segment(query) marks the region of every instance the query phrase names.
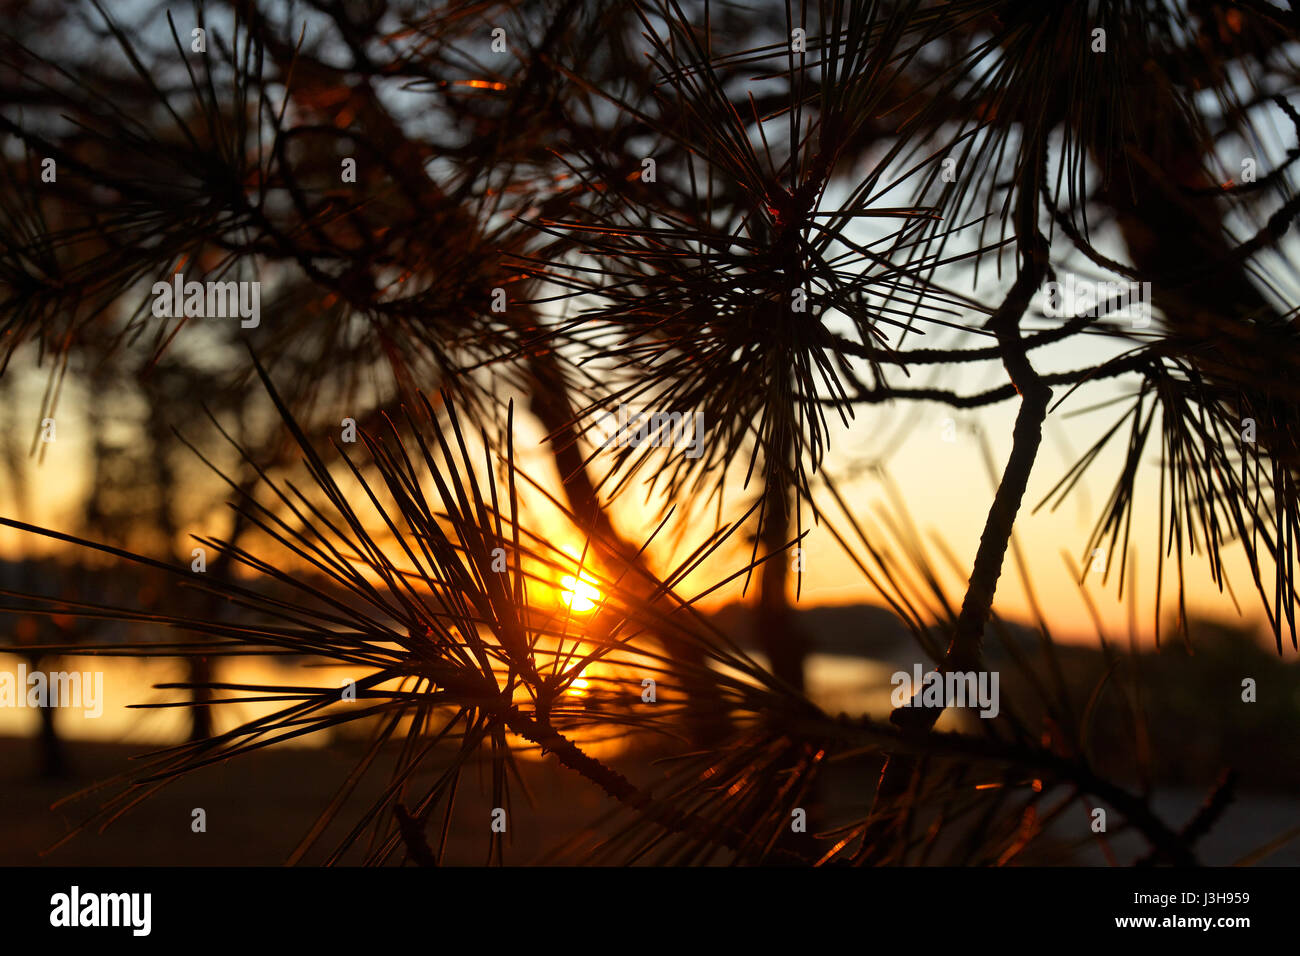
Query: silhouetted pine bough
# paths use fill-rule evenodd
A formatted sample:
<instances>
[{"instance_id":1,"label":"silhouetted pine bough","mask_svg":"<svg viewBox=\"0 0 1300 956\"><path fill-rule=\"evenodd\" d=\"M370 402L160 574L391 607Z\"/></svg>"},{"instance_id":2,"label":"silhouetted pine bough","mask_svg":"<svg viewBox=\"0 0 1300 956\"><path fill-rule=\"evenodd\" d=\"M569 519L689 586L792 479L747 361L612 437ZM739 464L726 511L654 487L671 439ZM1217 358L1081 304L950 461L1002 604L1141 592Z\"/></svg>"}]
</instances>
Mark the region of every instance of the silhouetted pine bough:
<instances>
[{"instance_id":1,"label":"silhouetted pine bough","mask_svg":"<svg viewBox=\"0 0 1300 956\"><path fill-rule=\"evenodd\" d=\"M707 860L725 852L735 859L815 862L779 846L778 839L827 760L867 753L911 754L918 744L891 726L829 715L773 679L678 595L672 582L714 552L737 527L720 528L670 577L629 588L625 578L646 573L595 541L577 562L519 524L516 504L521 482L507 431L501 482L484 440L484 461L477 467L454 406L446 406L445 421L427 401L406 420L413 437L364 435L368 462L335 449L362 493L348 495L273 392L301 451L314 488L272 478L251 462L270 496L265 504L246 494L236 506L245 519L333 585L327 590L270 555L252 554L229 541L198 539L289 595L218 580L138 555L1 518L4 524L163 569L194 590L214 593L249 612L248 622L231 623L47 599L45 612L142 621L203 636L198 642L48 649L110 654L307 655L356 667L365 674L347 687L211 685L211 705L271 701L279 709L222 733L161 751L128 776L87 823L107 822L173 778L239 754L353 721L374 722L370 745L358 769L364 773L386 743L402 740L390 787L329 859L342 855L372 824L380 834L365 858L379 863L406 849L416 860L440 858L414 836L441 814L443 835L451 821L459 775L480 754L493 768L492 804L509 808L508 780L519 747L537 747L635 813L631 826L611 840L629 860L670 839L664 861ZM1010 737L935 734L920 744L921 753L956 760L961 773L1031 774L1112 804L1152 842L1153 851L1170 862L1188 862L1191 849L1136 797L1072 760L1027 742L1025 731L1010 719ZM690 675L714 683L719 704L701 716L732 728L716 746L699 751L683 741L682 759L665 792L650 792L584 750L583 735L598 743L604 733L673 738L700 698L685 691ZM571 607L556 609L536 597L560 570L587 577L602 595L595 616L576 624ZM657 632L694 644L709 666L703 675L691 675L656 649ZM307 839L303 852L361 776L352 777ZM413 781L432 762L440 773L424 793ZM794 768L774 793L764 770ZM823 850L823 859L836 859L850 841L843 837ZM645 674L654 682L655 707L645 707ZM488 859L501 858L500 835L493 835ZM454 757L437 745L456 741Z\"/></svg>"},{"instance_id":2,"label":"silhouetted pine bough","mask_svg":"<svg viewBox=\"0 0 1300 956\"><path fill-rule=\"evenodd\" d=\"M188 744L162 752L95 817L107 820L175 776L244 751L356 721L375 726L371 750L294 857L304 854L381 751L399 753L391 784L329 858L336 861L369 830L368 861L441 861L462 771L482 758L492 767L493 806L504 808L517 749L534 746L608 795L624 816L564 847L586 859L1009 863L1070 807L1105 802L1150 843L1148 862L1186 863L1232 793L1227 781L1182 831L1158 819L1146 798L1096 770L1087 729L1120 656L1085 704L1070 698L1043 615L1033 726L1009 702L974 735L934 731L943 707L897 707L890 724L824 713L804 692L807 643L790 610L791 554L813 522L826 529L944 674L982 671L1007 557L1030 579L1013 534L1024 509L1066 501L1113 443L1127 442L1087 552L1103 551L1126 583L1141 465L1159 456L1158 596L1174 560L1179 628L1186 639L1184 556L1205 555L1217 588L1228 589L1223 553L1240 547L1280 652L1296 646L1294 548L1300 519L1296 341L1285 236L1296 213L1295 15L1268 4L1197 0L712 3L649 2L265 4L242 2L122 9L17 3L0 45L5 190L0 193L0 324L9 374L28 354L50 363L49 416L67 372L150 401L146 465L162 494L151 522L165 544L144 548L109 495L97 494L81 535L3 523L183 579L195 604L175 610L96 606L15 593L9 608L173 628L176 639L78 648L131 655L302 654L369 670L346 701L337 688L232 686L198 669L184 686L198 715L247 694L280 704L275 714L224 732L197 718ZM902 507L877 529L823 468L838 428L926 402L970 409L1017 401L1012 440L960 600L953 598ZM197 539L221 555L217 573L196 577L183 566L172 460L183 443L215 466L236 498L230 534ZM1118 417L1042 502L1023 501L1049 419L1067 403L1076 411L1119 404ZM687 574L716 567L715 585L756 577L765 667L748 658L680 592ZM789 839L791 813L815 798L831 763L882 768L869 808L803 842ZM148 292L179 273L189 282L261 282L261 319L201 318ZM697 531L680 566L655 572L648 543L621 535L608 506L642 492L655 519ZM654 789L598 758L590 745L608 734L652 739L681 757ZM540 423L559 483L527 479L514 460L515 415ZM601 605L581 626L537 597L557 573L594 583ZM520 484L560 512L587 549L579 559L557 548L518 506ZM631 405L655 413L655 441L617 442L601 430ZM367 455L318 453L342 411L360 427ZM170 429L203 404L238 455L186 427L183 441ZM1087 302L1040 303L1075 278L1120 281ZM703 420L708 437L687 455L666 453L663 430ZM257 418L258 376L278 384L275 421ZM731 538L748 545L749 560L720 568ZM284 471L301 454L312 484L301 490ZM313 573L298 575L269 554L279 547ZM656 707L641 707L642 679L656 681ZM973 391L968 369L997 382ZM412 782L436 763L432 786Z\"/></svg>"}]
</instances>

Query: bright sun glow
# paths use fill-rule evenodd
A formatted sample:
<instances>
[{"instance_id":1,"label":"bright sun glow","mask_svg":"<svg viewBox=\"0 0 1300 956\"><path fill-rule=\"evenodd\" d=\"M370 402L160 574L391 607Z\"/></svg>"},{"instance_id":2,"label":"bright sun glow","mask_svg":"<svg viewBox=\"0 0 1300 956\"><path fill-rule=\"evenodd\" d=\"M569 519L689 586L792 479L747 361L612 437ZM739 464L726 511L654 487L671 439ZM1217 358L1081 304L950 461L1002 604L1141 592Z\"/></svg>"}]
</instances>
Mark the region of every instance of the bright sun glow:
<instances>
[{"instance_id":1,"label":"bright sun glow","mask_svg":"<svg viewBox=\"0 0 1300 956\"><path fill-rule=\"evenodd\" d=\"M585 572L581 572L579 577L568 575L561 577L561 599L572 611L581 613L593 610L602 597L600 593L593 585Z\"/></svg>"}]
</instances>

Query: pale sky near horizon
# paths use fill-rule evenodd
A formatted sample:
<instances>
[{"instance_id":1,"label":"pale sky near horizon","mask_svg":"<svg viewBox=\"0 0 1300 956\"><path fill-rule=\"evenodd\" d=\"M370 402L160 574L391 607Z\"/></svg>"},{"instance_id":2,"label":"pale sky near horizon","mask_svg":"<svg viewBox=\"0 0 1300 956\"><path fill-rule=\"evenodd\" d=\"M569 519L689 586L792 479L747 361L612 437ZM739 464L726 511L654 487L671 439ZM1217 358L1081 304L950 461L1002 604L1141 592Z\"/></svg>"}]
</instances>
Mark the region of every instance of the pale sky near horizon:
<instances>
[{"instance_id":1,"label":"pale sky near horizon","mask_svg":"<svg viewBox=\"0 0 1300 956\"><path fill-rule=\"evenodd\" d=\"M850 429L835 424L825 468L878 548L897 549L897 540L886 532L881 515L896 513L880 480L862 467L861 455L878 456L888 444L887 472L928 550L953 604L958 604L994 491L974 428L986 434L997 470L1004 464L1017 402L1009 401L971 414L926 403L911 421L900 411L862 405ZM1118 453L1105 454L1062 508L1029 513L1074 460L1119 413L1114 408L1069 420L1063 408L1049 417L1045 438L1016 531L1047 620L1062 639L1095 640L1092 625L1061 553L1068 552L1079 567L1091 567L1084 544L1120 466ZM84 428L84 390L71 379L59 409L57 439L47 447L44 463L26 460L29 512L15 517L61 530L75 530L75 509L88 480L85 469L90 439ZM825 528L808 522L800 605L882 602ZM1155 494L1159 478L1155 454L1150 454L1139 484L1133 539L1138 559L1138 626L1143 635L1151 630L1155 565ZM1204 560L1192 559L1187 574L1189 611L1221 617L1236 616L1230 600L1214 591ZM678 592L689 595L705 589L746 563L749 544L739 536L688 579ZM539 443L542 431L525 415L517 421L516 450L522 469L554 486L554 468ZM1128 606L1116 600L1117 567L1104 587L1095 571L1085 576L1111 638L1127 636ZM616 523L627 538L641 542L657 524L655 513L640 508L634 488L612 508ZM1000 584L996 609L1005 616L1026 619L1030 613L1017 569L1009 555ZM1238 547L1229 548L1229 569L1247 620L1264 621ZM26 412L10 418L25 440L34 421L42 375L30 375L21 392ZM42 552L47 546L4 528L0 544L6 557ZM564 528L552 508L535 513L544 535L580 547L580 540ZM684 558L708 529L698 519L686 521L676 555ZM749 493L730 492L724 518L738 518L751 499ZM741 596L739 581L703 602L710 607ZM8 476L0 476L5 513L14 514ZM941 537L961 569L954 568L931 541ZM651 548L662 571L669 565L668 548ZM836 513L824 489L814 489L821 506ZM846 522L837 521L842 534L852 539ZM1174 570L1166 566L1166 596Z\"/></svg>"}]
</instances>

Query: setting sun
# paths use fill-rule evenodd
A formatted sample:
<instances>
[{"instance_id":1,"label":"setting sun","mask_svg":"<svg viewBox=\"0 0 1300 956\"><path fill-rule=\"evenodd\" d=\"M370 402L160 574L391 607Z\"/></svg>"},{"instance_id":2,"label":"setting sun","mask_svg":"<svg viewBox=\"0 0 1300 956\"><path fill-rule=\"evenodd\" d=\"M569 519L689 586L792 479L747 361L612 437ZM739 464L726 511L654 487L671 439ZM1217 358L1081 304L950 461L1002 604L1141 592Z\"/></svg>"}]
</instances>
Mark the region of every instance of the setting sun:
<instances>
[{"instance_id":1,"label":"setting sun","mask_svg":"<svg viewBox=\"0 0 1300 956\"><path fill-rule=\"evenodd\" d=\"M561 579L562 590L561 599L565 605L575 612L583 613L593 610L602 598L601 594L593 585L585 572L580 572L580 576L564 575Z\"/></svg>"}]
</instances>

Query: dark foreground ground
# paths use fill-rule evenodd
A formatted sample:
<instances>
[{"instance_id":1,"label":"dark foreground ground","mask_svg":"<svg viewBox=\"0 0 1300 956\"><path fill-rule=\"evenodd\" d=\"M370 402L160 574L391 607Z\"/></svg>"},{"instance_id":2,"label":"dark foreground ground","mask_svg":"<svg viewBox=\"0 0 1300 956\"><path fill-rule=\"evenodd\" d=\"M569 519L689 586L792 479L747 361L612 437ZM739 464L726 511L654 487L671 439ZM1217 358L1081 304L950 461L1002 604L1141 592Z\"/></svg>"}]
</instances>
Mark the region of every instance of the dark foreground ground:
<instances>
[{"instance_id":1,"label":"dark foreground ground","mask_svg":"<svg viewBox=\"0 0 1300 956\"><path fill-rule=\"evenodd\" d=\"M72 742L69 746L76 777L58 782L34 779L32 741L0 738L0 865L277 865L284 862L353 766L355 756L342 749L260 751L173 783L101 833L91 828L48 854L41 855L97 806L96 796L52 811L50 804L94 780L111 777L126 767L137 746ZM523 773L537 803L529 810L517 789L506 862L537 862L565 836L596 820L610 804L585 781L548 763L522 762ZM1201 860L1214 865L1232 864L1300 823L1300 802L1276 793L1244 792L1228 810L1220 824L1200 845ZM1058 824L1036 851L1018 862L1106 865L1101 853L1089 844L1074 853L1067 848L1086 835L1087 820L1080 814ZM1165 790L1155 802L1172 822L1191 818L1205 794L1189 787ZM459 826L449 845L448 862L468 864L484 863L484 836ZM855 793L869 793L870 780L861 774L835 781L835 802L853 803ZM1300 865L1300 840L1292 840L1261 861L1269 865ZM474 774L469 774L459 804L467 816L488 799L477 795ZM1121 862L1130 862L1139 851L1136 841L1119 834L1110 842ZM344 831L337 822L327 831L323 849L309 854L305 862L319 862ZM206 810L207 833L191 832L192 810ZM377 793L381 779L363 785L363 798Z\"/></svg>"}]
</instances>

